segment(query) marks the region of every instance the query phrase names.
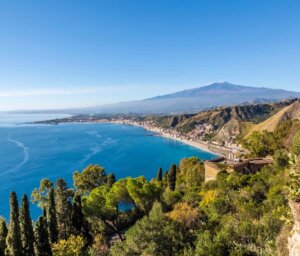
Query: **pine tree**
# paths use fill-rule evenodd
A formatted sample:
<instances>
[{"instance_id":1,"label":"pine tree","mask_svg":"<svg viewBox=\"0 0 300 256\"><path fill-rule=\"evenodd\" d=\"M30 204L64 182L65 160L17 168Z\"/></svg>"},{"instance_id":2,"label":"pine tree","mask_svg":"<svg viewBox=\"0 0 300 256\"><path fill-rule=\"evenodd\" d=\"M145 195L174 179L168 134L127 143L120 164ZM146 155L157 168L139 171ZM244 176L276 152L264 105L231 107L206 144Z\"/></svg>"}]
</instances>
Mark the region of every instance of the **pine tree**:
<instances>
[{"instance_id":1,"label":"pine tree","mask_svg":"<svg viewBox=\"0 0 300 256\"><path fill-rule=\"evenodd\" d=\"M56 207L57 215L58 231L58 235L59 239L64 239L66 240L70 234L71 226L71 213L72 209L71 198L70 192L64 179L61 178L56 181L57 188L56 189Z\"/></svg>"},{"instance_id":2,"label":"pine tree","mask_svg":"<svg viewBox=\"0 0 300 256\"><path fill-rule=\"evenodd\" d=\"M84 216L82 210L81 197L80 195L76 195L74 198L74 201L72 209L72 225L75 231L78 235L82 233L83 229L84 221Z\"/></svg>"},{"instance_id":3,"label":"pine tree","mask_svg":"<svg viewBox=\"0 0 300 256\"><path fill-rule=\"evenodd\" d=\"M55 197L54 190L52 187L49 192L49 196L48 215L48 225L50 240L52 244L57 242L58 240L58 231L57 226L58 226L57 222L56 211Z\"/></svg>"},{"instance_id":4,"label":"pine tree","mask_svg":"<svg viewBox=\"0 0 300 256\"><path fill-rule=\"evenodd\" d=\"M20 228L22 245L23 255L26 256L33 256L34 254L34 235L32 223L30 216L30 211L28 199L27 195L23 195L20 212L20 218L19 216L20 222Z\"/></svg>"},{"instance_id":5,"label":"pine tree","mask_svg":"<svg viewBox=\"0 0 300 256\"><path fill-rule=\"evenodd\" d=\"M18 203L17 196L15 192L11 192L10 197L10 220L9 229L6 241L7 246L6 250L6 254L9 256L21 256L22 254L22 250L21 235L20 231L19 214Z\"/></svg>"},{"instance_id":6,"label":"pine tree","mask_svg":"<svg viewBox=\"0 0 300 256\"><path fill-rule=\"evenodd\" d=\"M36 255L39 256L50 256L52 255L51 244L50 246L49 236L46 225L46 221L43 217L39 217L36 223L35 228L35 247Z\"/></svg>"},{"instance_id":7,"label":"pine tree","mask_svg":"<svg viewBox=\"0 0 300 256\"><path fill-rule=\"evenodd\" d=\"M169 182L169 186L170 190L174 191L175 190L176 182L176 170L177 168L175 164L172 164L169 172L169 176L168 178Z\"/></svg>"},{"instance_id":8,"label":"pine tree","mask_svg":"<svg viewBox=\"0 0 300 256\"><path fill-rule=\"evenodd\" d=\"M157 173L157 177L156 180L158 181L162 181L162 168L159 168Z\"/></svg>"},{"instance_id":9,"label":"pine tree","mask_svg":"<svg viewBox=\"0 0 300 256\"><path fill-rule=\"evenodd\" d=\"M6 244L6 239L8 232L7 226L5 221L3 220L5 219L0 218L0 256L5 256Z\"/></svg>"},{"instance_id":10,"label":"pine tree","mask_svg":"<svg viewBox=\"0 0 300 256\"><path fill-rule=\"evenodd\" d=\"M113 187L111 186L115 183L116 179L115 175L113 173L109 173L107 176L107 184L109 187Z\"/></svg>"}]
</instances>

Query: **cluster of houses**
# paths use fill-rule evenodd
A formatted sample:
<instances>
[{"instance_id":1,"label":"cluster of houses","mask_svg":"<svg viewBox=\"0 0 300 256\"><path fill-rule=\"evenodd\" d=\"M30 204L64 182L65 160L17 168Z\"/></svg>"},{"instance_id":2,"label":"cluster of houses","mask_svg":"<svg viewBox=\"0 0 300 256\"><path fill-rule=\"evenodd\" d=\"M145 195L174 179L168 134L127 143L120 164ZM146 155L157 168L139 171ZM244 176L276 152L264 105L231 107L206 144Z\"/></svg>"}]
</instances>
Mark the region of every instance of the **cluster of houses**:
<instances>
[{"instance_id":1,"label":"cluster of houses","mask_svg":"<svg viewBox=\"0 0 300 256\"><path fill-rule=\"evenodd\" d=\"M194 129L190 132L188 134L189 137L195 139L202 139L202 141L205 137L205 135L210 134L214 132L214 126L208 123L205 123L203 124L196 125Z\"/></svg>"}]
</instances>

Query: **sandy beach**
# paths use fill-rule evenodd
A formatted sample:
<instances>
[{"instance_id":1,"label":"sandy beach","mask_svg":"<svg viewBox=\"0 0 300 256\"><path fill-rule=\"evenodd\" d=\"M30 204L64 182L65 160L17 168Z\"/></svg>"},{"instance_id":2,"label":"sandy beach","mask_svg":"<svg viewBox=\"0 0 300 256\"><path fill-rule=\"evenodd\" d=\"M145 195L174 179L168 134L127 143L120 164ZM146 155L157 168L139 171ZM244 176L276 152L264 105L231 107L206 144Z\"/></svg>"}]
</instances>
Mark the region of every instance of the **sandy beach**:
<instances>
[{"instance_id":1,"label":"sandy beach","mask_svg":"<svg viewBox=\"0 0 300 256\"><path fill-rule=\"evenodd\" d=\"M219 157L220 156L224 156L224 155L218 152L213 151L209 149L209 145L206 144L206 143L190 140L192 139L187 139L181 138L177 136L173 136L173 135L166 132L159 128L155 127L144 126L144 125L133 123L126 123L128 122L124 123L127 124L144 128L145 130L156 133L159 136L174 140L178 141L182 143L199 149L213 154ZM116 123L114 122L113 122L111 123Z\"/></svg>"},{"instance_id":2,"label":"sandy beach","mask_svg":"<svg viewBox=\"0 0 300 256\"><path fill-rule=\"evenodd\" d=\"M154 132L160 136L163 137L170 139L175 140L180 142L197 148L201 150L206 151L213 154L220 155L216 153L209 150L209 146L203 143L198 142L186 139L179 138L163 132L160 132L155 130L149 129L144 128L146 127L142 127L149 131Z\"/></svg>"}]
</instances>

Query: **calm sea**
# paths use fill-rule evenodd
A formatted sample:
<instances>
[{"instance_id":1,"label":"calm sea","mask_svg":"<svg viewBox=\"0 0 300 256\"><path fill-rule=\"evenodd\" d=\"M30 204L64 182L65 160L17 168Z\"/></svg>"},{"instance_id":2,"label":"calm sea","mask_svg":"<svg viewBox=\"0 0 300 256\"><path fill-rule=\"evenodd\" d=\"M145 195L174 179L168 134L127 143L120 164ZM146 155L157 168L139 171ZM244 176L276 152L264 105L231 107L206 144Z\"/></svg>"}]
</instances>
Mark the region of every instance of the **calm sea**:
<instances>
[{"instance_id":1,"label":"calm sea","mask_svg":"<svg viewBox=\"0 0 300 256\"><path fill-rule=\"evenodd\" d=\"M20 200L23 193L30 195L32 190L37 187L42 178L48 178L54 181L59 177L64 178L72 186L72 175L75 170L80 170L92 163L101 165L109 172L114 172L117 178L129 176L135 177L142 175L149 179L154 178L159 167L167 170L172 163L179 163L180 159L184 157L196 156L202 159L211 159L216 157L209 153L181 143L177 141L156 136L142 128L125 125L109 124L92 124L88 123L82 124L38 125L22 125L22 123L34 120L44 120L56 117L63 117L63 115L16 115L0 114L0 215L9 218L9 195L10 191L16 191ZM34 219L41 213L37 207L31 206L31 212Z\"/></svg>"}]
</instances>

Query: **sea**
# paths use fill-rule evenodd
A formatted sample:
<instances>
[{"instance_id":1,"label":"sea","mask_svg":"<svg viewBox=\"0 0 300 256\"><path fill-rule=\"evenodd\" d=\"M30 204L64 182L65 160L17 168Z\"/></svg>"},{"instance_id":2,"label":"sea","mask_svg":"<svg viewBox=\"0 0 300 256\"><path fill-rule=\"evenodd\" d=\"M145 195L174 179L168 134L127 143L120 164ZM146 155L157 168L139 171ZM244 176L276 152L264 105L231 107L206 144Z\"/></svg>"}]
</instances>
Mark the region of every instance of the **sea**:
<instances>
[{"instance_id":1,"label":"sea","mask_svg":"<svg viewBox=\"0 0 300 256\"><path fill-rule=\"evenodd\" d=\"M75 170L81 171L90 164L98 164L106 169L107 173L113 172L117 178L145 176L149 180L155 177L159 167L162 167L164 171L168 170L172 163L178 164L181 158L195 156L204 160L213 159L215 155L177 141L159 136L140 127L119 124L79 123L71 123L54 125L36 124L28 124L28 122L66 117L64 114L16 114L0 113L0 215L9 220L9 195L12 190L17 193L19 201L24 193L30 196L33 189L39 187L40 179L47 178L53 182L60 177L64 178L71 188L73 185L72 176ZM41 210L35 205L31 205L31 216L35 219L41 214Z\"/></svg>"}]
</instances>

